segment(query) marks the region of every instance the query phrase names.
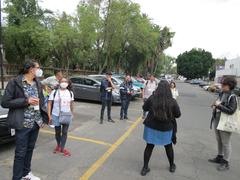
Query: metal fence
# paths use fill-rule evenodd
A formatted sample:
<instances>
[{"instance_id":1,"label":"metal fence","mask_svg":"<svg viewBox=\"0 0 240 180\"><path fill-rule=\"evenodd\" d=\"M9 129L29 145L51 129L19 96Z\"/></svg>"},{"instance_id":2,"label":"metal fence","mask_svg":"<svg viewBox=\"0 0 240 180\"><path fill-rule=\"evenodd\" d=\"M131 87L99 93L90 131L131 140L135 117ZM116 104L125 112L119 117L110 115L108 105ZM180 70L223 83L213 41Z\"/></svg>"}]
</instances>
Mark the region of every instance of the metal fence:
<instances>
[{"instance_id":1,"label":"metal fence","mask_svg":"<svg viewBox=\"0 0 240 180\"><path fill-rule=\"evenodd\" d=\"M44 71L44 77L47 77L53 75L55 70L61 70L65 76L69 77L69 76L86 75L92 74L96 74L99 72L89 70L75 69L76 70L70 69L57 68L47 67L42 67L42 68ZM21 65L16 64L12 64L4 63L3 66L4 77L4 81L7 81L17 76L20 71L22 67Z\"/></svg>"}]
</instances>

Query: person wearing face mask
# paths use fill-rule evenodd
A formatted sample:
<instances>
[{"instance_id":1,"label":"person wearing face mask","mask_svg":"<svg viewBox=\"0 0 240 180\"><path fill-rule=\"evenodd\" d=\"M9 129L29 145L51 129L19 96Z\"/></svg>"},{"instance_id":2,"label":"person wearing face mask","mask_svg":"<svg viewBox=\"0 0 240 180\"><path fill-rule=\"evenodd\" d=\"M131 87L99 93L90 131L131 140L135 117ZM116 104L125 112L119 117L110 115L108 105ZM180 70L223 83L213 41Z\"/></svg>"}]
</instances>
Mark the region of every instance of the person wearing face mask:
<instances>
[{"instance_id":1,"label":"person wearing face mask","mask_svg":"<svg viewBox=\"0 0 240 180\"><path fill-rule=\"evenodd\" d=\"M55 136L57 144L53 152L54 153L61 153L66 157L71 156L71 152L66 149L65 148L69 126L72 120L73 116L73 108L74 96L72 91L68 89L70 84L69 85L69 81L65 78L61 78L60 85L59 89L53 90L50 95L49 97L48 106L48 110L49 124L51 124L55 126ZM67 113L71 115L66 116L64 122L61 120L64 113L66 114Z\"/></svg>"},{"instance_id":2,"label":"person wearing face mask","mask_svg":"<svg viewBox=\"0 0 240 180\"><path fill-rule=\"evenodd\" d=\"M55 70L54 72L54 76L51 76L47 78L42 81L41 82L43 86L47 86L52 88L50 89L57 89L59 87L59 83L62 78L63 78L63 74L61 70Z\"/></svg>"},{"instance_id":3,"label":"person wearing face mask","mask_svg":"<svg viewBox=\"0 0 240 180\"><path fill-rule=\"evenodd\" d=\"M39 180L41 179L35 176L31 173L31 162L34 148L37 140L40 127L43 127L43 123L47 123L48 121L46 110L44 104L44 98L42 90L42 87L38 78L42 76L43 72L40 68L38 63L33 61L26 62L18 77L8 82L1 104L3 108L8 108L9 110L8 116L7 120L10 127L11 128L16 130L16 142L15 155L13 169L13 180Z\"/></svg>"},{"instance_id":4,"label":"person wearing face mask","mask_svg":"<svg viewBox=\"0 0 240 180\"><path fill-rule=\"evenodd\" d=\"M211 129L213 124L216 137L218 153L216 157L208 160L209 162L219 164L218 168L216 169L219 171L225 171L230 169L231 146L231 139L232 133L230 132L222 131L217 129L219 123L221 119L221 114L224 113L230 116L234 114L238 107L237 97L236 96L233 91L238 83L234 77L228 76L230 77L225 77L221 83L222 87L222 91L217 99L213 104L212 106L213 110L213 114L211 122Z\"/></svg>"},{"instance_id":5,"label":"person wearing face mask","mask_svg":"<svg viewBox=\"0 0 240 180\"><path fill-rule=\"evenodd\" d=\"M133 87L131 79L131 76L130 75L126 75L125 80L120 86L120 91L121 105L120 116L120 120L127 119L128 119L128 109L132 96L133 91Z\"/></svg>"}]
</instances>

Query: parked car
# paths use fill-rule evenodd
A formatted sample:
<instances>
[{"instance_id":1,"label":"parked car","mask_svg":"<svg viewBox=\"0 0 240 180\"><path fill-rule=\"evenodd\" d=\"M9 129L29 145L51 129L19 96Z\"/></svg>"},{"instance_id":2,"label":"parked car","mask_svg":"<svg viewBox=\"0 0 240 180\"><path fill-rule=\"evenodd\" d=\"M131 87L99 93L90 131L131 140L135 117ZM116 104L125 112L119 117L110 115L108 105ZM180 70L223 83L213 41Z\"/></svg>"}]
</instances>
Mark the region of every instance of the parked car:
<instances>
[{"instance_id":1,"label":"parked car","mask_svg":"<svg viewBox=\"0 0 240 180\"><path fill-rule=\"evenodd\" d=\"M137 80L133 77L131 77L133 84L133 89L134 93L133 94L133 98L140 97L141 97L142 92L141 90L144 86L145 85L141 82ZM120 84L118 85L121 86L119 85L124 81L125 77L117 75L116 75L112 77L119 81Z\"/></svg>"},{"instance_id":2,"label":"parked car","mask_svg":"<svg viewBox=\"0 0 240 180\"><path fill-rule=\"evenodd\" d=\"M211 85L205 85L207 86L203 86L203 89L207 91L208 91L208 90L210 86Z\"/></svg>"},{"instance_id":3,"label":"parked car","mask_svg":"<svg viewBox=\"0 0 240 180\"><path fill-rule=\"evenodd\" d=\"M121 75L113 75L112 78L113 83L117 88L119 92L119 90L120 86L125 79L125 76ZM141 89L133 84L133 98L140 97L141 95ZM89 77L92 77L96 79L96 78L100 80L101 82L105 77L105 75L89 75Z\"/></svg>"},{"instance_id":4,"label":"parked car","mask_svg":"<svg viewBox=\"0 0 240 180\"><path fill-rule=\"evenodd\" d=\"M15 131L14 129L10 129L8 126L7 121L7 113L8 113L7 109L3 109L0 105L0 144L4 144L6 143L13 142L15 139ZM1 101L1 96L0 98L0 103Z\"/></svg>"},{"instance_id":5,"label":"parked car","mask_svg":"<svg viewBox=\"0 0 240 180\"><path fill-rule=\"evenodd\" d=\"M92 77L84 76L77 76L75 77L71 77L70 79L72 83L73 90L75 98L78 99L96 101L101 101L101 92L100 94L101 79L96 78ZM120 103L120 95L119 90L115 89L112 94L113 94L113 103Z\"/></svg>"},{"instance_id":6,"label":"parked car","mask_svg":"<svg viewBox=\"0 0 240 180\"><path fill-rule=\"evenodd\" d=\"M189 83L193 80L188 79L187 78L184 82L187 83Z\"/></svg>"},{"instance_id":7,"label":"parked car","mask_svg":"<svg viewBox=\"0 0 240 180\"><path fill-rule=\"evenodd\" d=\"M190 81L190 84L194 85L198 85L203 82L202 80L194 79Z\"/></svg>"},{"instance_id":8,"label":"parked car","mask_svg":"<svg viewBox=\"0 0 240 180\"><path fill-rule=\"evenodd\" d=\"M181 81L185 81L184 82L188 79L183 76L178 76L178 78L177 79Z\"/></svg>"},{"instance_id":9,"label":"parked car","mask_svg":"<svg viewBox=\"0 0 240 180\"><path fill-rule=\"evenodd\" d=\"M199 83L199 86L202 87L209 85L210 85L210 83L206 81L203 81Z\"/></svg>"},{"instance_id":10,"label":"parked car","mask_svg":"<svg viewBox=\"0 0 240 180\"><path fill-rule=\"evenodd\" d=\"M134 77L132 77L132 79L133 85L139 87L141 89L143 89L145 85L145 81L140 81L138 80Z\"/></svg>"}]
</instances>

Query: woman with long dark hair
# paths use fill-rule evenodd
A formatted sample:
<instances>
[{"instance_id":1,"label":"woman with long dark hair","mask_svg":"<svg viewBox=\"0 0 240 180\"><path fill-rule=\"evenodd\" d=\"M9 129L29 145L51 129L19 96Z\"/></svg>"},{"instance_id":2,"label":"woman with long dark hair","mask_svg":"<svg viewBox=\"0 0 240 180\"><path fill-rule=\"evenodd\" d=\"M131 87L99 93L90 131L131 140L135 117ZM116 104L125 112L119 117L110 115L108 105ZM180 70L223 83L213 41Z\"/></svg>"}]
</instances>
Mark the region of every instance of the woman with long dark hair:
<instances>
[{"instance_id":1,"label":"woman with long dark hair","mask_svg":"<svg viewBox=\"0 0 240 180\"><path fill-rule=\"evenodd\" d=\"M176 119L174 118L179 118L181 115L180 109L176 101L172 96L169 83L166 81L161 81L152 96L150 96L143 106L143 111L149 111L148 115L144 122L145 127L144 130L144 139L147 143L144 154L144 165L140 175L145 176L150 170L148 165L151 157L152 152L155 146L156 145L160 145L165 147L166 152L170 165L169 171L173 173L175 172L176 168L174 161L174 153L172 143L176 144L176 130L177 132Z\"/></svg>"}]
</instances>

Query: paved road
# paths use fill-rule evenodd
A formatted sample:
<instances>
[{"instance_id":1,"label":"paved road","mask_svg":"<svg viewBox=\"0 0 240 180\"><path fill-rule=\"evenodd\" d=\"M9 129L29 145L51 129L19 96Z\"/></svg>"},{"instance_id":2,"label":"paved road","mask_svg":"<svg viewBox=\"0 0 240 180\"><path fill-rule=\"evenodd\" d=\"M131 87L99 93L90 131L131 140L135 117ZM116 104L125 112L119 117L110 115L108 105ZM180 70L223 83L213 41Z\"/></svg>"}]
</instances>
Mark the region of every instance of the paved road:
<instances>
[{"instance_id":1,"label":"paved road","mask_svg":"<svg viewBox=\"0 0 240 180\"><path fill-rule=\"evenodd\" d=\"M166 180L239 180L240 174L240 159L239 155L240 149L240 137L236 135L233 138L233 150L231 168L229 172L221 173L216 171L216 166L207 162L207 158L215 156L216 150L216 144L214 134L209 128L209 124L211 113L209 105L214 99L214 95L208 93L197 87L182 83L178 83L180 94L179 102L183 115L178 121L179 126L178 143L175 149L177 172L173 175L168 172L168 164L163 147L159 147L155 149L150 164L151 172L145 177L141 177L139 173L142 167L143 155L145 144L142 138L143 126L140 118L142 101L138 100L133 102L130 107L129 122L119 122L119 106L113 106L113 118L117 120L116 124L105 123L101 125L98 124L99 118L100 104L84 102L76 102L76 119L71 127L69 140L67 144L73 155L69 158L66 158L60 155L54 155L52 151L55 145L54 137L51 129L46 128L41 131L33 159L32 168L35 174L39 176L44 180L84 180L88 179L95 180L135 180L144 179L155 180L155 179ZM0 148L0 180L7 180L11 177L14 143Z\"/></svg>"}]
</instances>

